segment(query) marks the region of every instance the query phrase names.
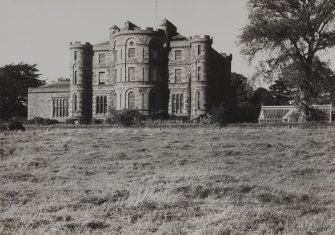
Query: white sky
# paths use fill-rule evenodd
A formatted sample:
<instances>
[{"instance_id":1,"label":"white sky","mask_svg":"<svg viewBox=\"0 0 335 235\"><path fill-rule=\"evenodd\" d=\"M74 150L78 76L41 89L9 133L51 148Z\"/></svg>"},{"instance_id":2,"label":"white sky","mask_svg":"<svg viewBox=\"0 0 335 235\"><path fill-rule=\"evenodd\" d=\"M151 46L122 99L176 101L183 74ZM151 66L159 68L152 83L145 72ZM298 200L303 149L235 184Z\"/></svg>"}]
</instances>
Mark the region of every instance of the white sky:
<instances>
[{"instance_id":1,"label":"white sky","mask_svg":"<svg viewBox=\"0 0 335 235\"><path fill-rule=\"evenodd\" d=\"M68 77L69 71L69 42L76 41L89 42L93 44L108 40L109 35L108 28L115 24L121 28L127 19L140 27L156 27L155 0L0 0L0 67L6 64L23 62L28 63L37 63L41 74L41 78L50 81L55 80L59 77ZM249 78L255 68L248 66L246 59L241 56L237 41L242 27L247 24L247 17L246 0L158 0L158 26L162 19L166 18L177 26L178 32L185 36L209 34L214 37L213 47L219 52L233 53L232 71L243 74Z\"/></svg>"}]
</instances>

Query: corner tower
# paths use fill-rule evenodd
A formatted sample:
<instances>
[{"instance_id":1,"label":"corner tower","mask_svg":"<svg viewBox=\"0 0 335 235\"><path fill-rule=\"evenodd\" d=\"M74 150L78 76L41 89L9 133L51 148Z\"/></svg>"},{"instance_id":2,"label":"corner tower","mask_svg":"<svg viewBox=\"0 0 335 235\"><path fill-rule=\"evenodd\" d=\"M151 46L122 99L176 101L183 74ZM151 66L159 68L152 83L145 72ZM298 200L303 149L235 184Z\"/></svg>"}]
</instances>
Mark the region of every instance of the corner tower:
<instances>
[{"instance_id":1,"label":"corner tower","mask_svg":"<svg viewBox=\"0 0 335 235\"><path fill-rule=\"evenodd\" d=\"M201 37L198 35L196 35L191 38L191 101L191 116L196 116L207 113L210 109L209 98L209 94L208 90L210 83L209 68L209 64L210 55L212 48L212 39L207 35Z\"/></svg>"},{"instance_id":2,"label":"corner tower","mask_svg":"<svg viewBox=\"0 0 335 235\"><path fill-rule=\"evenodd\" d=\"M92 67L93 49L91 44L87 43L83 44L79 41L73 42L70 43L70 96L69 103L70 117L86 121L90 121L92 113Z\"/></svg>"}]
</instances>

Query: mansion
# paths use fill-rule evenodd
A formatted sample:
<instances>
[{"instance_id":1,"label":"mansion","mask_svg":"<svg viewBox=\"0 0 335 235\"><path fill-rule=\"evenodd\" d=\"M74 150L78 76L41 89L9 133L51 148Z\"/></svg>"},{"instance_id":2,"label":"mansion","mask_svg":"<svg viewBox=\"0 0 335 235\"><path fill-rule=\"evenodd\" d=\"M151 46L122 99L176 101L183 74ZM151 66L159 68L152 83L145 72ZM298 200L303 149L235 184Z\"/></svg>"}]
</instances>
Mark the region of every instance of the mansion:
<instances>
[{"instance_id":1,"label":"mansion","mask_svg":"<svg viewBox=\"0 0 335 235\"><path fill-rule=\"evenodd\" d=\"M127 21L121 29L114 25L109 30L109 37L107 41L93 45L89 43L74 42L69 45L70 50L69 81L62 81L37 88L28 88L28 120L36 117L49 118L64 121L69 118L89 120L96 119L105 119L112 109L118 110L127 109L138 109L145 115L162 110L172 115L193 118L207 113L215 106L225 102L229 99L232 55L220 54L212 48L213 39L209 36L198 36L186 37L178 33L175 25L164 18L158 30L151 28L142 29L131 22Z\"/></svg>"}]
</instances>

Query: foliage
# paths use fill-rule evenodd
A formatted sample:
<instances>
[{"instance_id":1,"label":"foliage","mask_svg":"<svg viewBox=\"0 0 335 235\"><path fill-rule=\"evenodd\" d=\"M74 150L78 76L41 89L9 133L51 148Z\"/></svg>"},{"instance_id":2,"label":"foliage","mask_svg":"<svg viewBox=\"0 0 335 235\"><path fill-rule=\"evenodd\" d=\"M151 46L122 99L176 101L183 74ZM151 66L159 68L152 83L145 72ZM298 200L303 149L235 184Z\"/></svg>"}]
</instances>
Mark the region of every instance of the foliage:
<instances>
[{"instance_id":1,"label":"foliage","mask_svg":"<svg viewBox=\"0 0 335 235\"><path fill-rule=\"evenodd\" d=\"M210 114L210 121L213 123L217 123L222 126L223 125L227 124L230 120L229 119L229 115L226 108L224 104L221 104L220 106L213 108Z\"/></svg>"},{"instance_id":2,"label":"foliage","mask_svg":"<svg viewBox=\"0 0 335 235\"><path fill-rule=\"evenodd\" d=\"M144 115L137 109L132 109L116 110L112 109L109 116L105 121L105 123L112 124L118 124L126 127L133 126L139 126L141 125L143 120L144 120Z\"/></svg>"},{"instance_id":3,"label":"foliage","mask_svg":"<svg viewBox=\"0 0 335 235\"><path fill-rule=\"evenodd\" d=\"M243 47L242 52L249 57L250 62L261 57L259 71L266 79L272 79L286 73L289 66L294 65L295 70L290 70L290 73L296 71L296 76L290 78L296 81L296 88L300 93L295 97L297 103L302 109L306 116L310 115L305 107L310 106L312 102L313 87L320 82L317 80L318 76L313 76L313 67L319 62L318 54L323 51L335 45L335 1L325 0L279 0L275 1L271 0L249 0L248 4L249 12L249 24L245 26L240 37L240 43Z\"/></svg>"},{"instance_id":4,"label":"foliage","mask_svg":"<svg viewBox=\"0 0 335 235\"><path fill-rule=\"evenodd\" d=\"M72 118L67 118L69 119L66 119L65 123L68 124L75 124L75 122L76 120Z\"/></svg>"},{"instance_id":5,"label":"foliage","mask_svg":"<svg viewBox=\"0 0 335 235\"><path fill-rule=\"evenodd\" d=\"M38 87L43 85L46 83L43 81L38 79L40 75L38 69L36 68L36 64L31 65L22 63L14 64L6 65L0 68L0 113L1 119L7 119L16 116L21 117L26 116L27 110L28 87Z\"/></svg>"},{"instance_id":6,"label":"foliage","mask_svg":"<svg viewBox=\"0 0 335 235\"><path fill-rule=\"evenodd\" d=\"M44 118L38 117L36 117L30 120L28 120L28 124L41 125L54 125L60 123L57 120L53 119Z\"/></svg>"},{"instance_id":7,"label":"foliage","mask_svg":"<svg viewBox=\"0 0 335 235\"><path fill-rule=\"evenodd\" d=\"M280 80L276 80L269 88L270 91L273 97L273 105L289 105L289 103L292 99L292 92L288 86L287 82L285 80L279 79Z\"/></svg>"},{"instance_id":8,"label":"foliage","mask_svg":"<svg viewBox=\"0 0 335 235\"><path fill-rule=\"evenodd\" d=\"M244 107L249 106L249 102L251 97L252 97L253 92L253 88L249 83L248 79L244 76L242 74L238 74L233 72L231 75L231 87L233 91L233 97L232 97L234 105L238 107Z\"/></svg>"}]
</instances>

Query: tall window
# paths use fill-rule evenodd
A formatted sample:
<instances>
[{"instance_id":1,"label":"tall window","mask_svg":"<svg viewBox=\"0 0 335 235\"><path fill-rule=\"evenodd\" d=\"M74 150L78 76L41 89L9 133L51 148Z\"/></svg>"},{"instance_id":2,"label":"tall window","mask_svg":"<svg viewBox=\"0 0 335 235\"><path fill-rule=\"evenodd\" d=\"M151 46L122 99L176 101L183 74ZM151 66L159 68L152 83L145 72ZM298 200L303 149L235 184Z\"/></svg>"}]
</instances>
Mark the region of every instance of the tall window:
<instances>
[{"instance_id":1,"label":"tall window","mask_svg":"<svg viewBox=\"0 0 335 235\"><path fill-rule=\"evenodd\" d=\"M201 66L198 66L197 69L197 80L200 81L201 79Z\"/></svg>"},{"instance_id":2,"label":"tall window","mask_svg":"<svg viewBox=\"0 0 335 235\"><path fill-rule=\"evenodd\" d=\"M157 96L155 91L151 91L149 94L149 111L155 111L157 108Z\"/></svg>"},{"instance_id":3,"label":"tall window","mask_svg":"<svg viewBox=\"0 0 335 235\"><path fill-rule=\"evenodd\" d=\"M74 78L73 83L76 84L77 84L77 71L74 71Z\"/></svg>"},{"instance_id":4,"label":"tall window","mask_svg":"<svg viewBox=\"0 0 335 235\"><path fill-rule=\"evenodd\" d=\"M181 60L182 58L182 50L175 50L175 60Z\"/></svg>"},{"instance_id":5,"label":"tall window","mask_svg":"<svg viewBox=\"0 0 335 235\"><path fill-rule=\"evenodd\" d=\"M128 93L128 109L135 109L135 98L134 91L133 93L132 91Z\"/></svg>"},{"instance_id":6,"label":"tall window","mask_svg":"<svg viewBox=\"0 0 335 235\"><path fill-rule=\"evenodd\" d=\"M98 77L99 75L98 80L99 78L99 83L100 85L105 84L106 84L106 81L105 72L99 72Z\"/></svg>"},{"instance_id":7,"label":"tall window","mask_svg":"<svg viewBox=\"0 0 335 235\"><path fill-rule=\"evenodd\" d=\"M68 106L69 108L68 102L68 98L53 98L53 117L68 117Z\"/></svg>"},{"instance_id":8,"label":"tall window","mask_svg":"<svg viewBox=\"0 0 335 235\"><path fill-rule=\"evenodd\" d=\"M201 109L201 95L200 91L197 91L196 94L196 109Z\"/></svg>"},{"instance_id":9,"label":"tall window","mask_svg":"<svg viewBox=\"0 0 335 235\"><path fill-rule=\"evenodd\" d=\"M117 78L118 80L118 72L116 68L115 70L115 82L118 82Z\"/></svg>"},{"instance_id":10,"label":"tall window","mask_svg":"<svg viewBox=\"0 0 335 235\"><path fill-rule=\"evenodd\" d=\"M201 45L198 45L197 48L197 54L200 55L201 53Z\"/></svg>"},{"instance_id":11,"label":"tall window","mask_svg":"<svg viewBox=\"0 0 335 235\"><path fill-rule=\"evenodd\" d=\"M107 96L96 96L96 114L106 114L107 112Z\"/></svg>"},{"instance_id":12,"label":"tall window","mask_svg":"<svg viewBox=\"0 0 335 235\"><path fill-rule=\"evenodd\" d=\"M135 81L135 67L129 67L128 70L128 80L131 81Z\"/></svg>"},{"instance_id":13,"label":"tall window","mask_svg":"<svg viewBox=\"0 0 335 235\"><path fill-rule=\"evenodd\" d=\"M183 103L184 105L183 98L183 94L173 94L172 97L172 103L171 101L172 107L172 113L183 113Z\"/></svg>"},{"instance_id":14,"label":"tall window","mask_svg":"<svg viewBox=\"0 0 335 235\"><path fill-rule=\"evenodd\" d=\"M135 48L129 48L128 51L128 58L134 58L135 56Z\"/></svg>"},{"instance_id":15,"label":"tall window","mask_svg":"<svg viewBox=\"0 0 335 235\"><path fill-rule=\"evenodd\" d=\"M99 56L99 63L104 63L105 61L105 53L100 53Z\"/></svg>"},{"instance_id":16,"label":"tall window","mask_svg":"<svg viewBox=\"0 0 335 235\"><path fill-rule=\"evenodd\" d=\"M181 82L181 69L175 69L175 82Z\"/></svg>"},{"instance_id":17,"label":"tall window","mask_svg":"<svg viewBox=\"0 0 335 235\"><path fill-rule=\"evenodd\" d=\"M74 60L77 60L77 51L74 51Z\"/></svg>"},{"instance_id":18,"label":"tall window","mask_svg":"<svg viewBox=\"0 0 335 235\"><path fill-rule=\"evenodd\" d=\"M73 96L73 110L74 112L77 111L77 96L75 93Z\"/></svg>"}]
</instances>

